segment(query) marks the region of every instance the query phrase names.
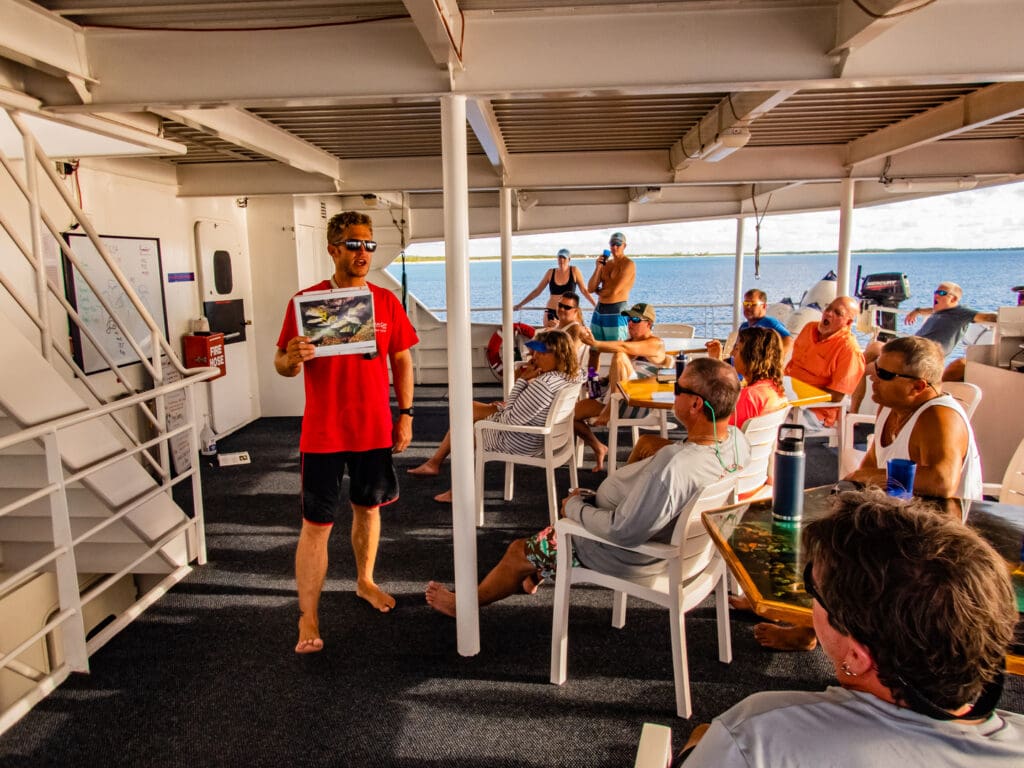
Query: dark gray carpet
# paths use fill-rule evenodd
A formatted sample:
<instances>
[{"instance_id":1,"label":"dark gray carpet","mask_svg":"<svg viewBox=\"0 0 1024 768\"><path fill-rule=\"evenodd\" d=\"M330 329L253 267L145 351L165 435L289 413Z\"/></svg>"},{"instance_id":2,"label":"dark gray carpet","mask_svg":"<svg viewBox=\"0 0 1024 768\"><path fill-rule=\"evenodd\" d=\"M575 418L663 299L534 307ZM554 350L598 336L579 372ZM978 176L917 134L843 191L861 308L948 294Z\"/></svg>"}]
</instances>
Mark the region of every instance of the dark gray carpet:
<instances>
[{"instance_id":1,"label":"dark gray carpet","mask_svg":"<svg viewBox=\"0 0 1024 768\"><path fill-rule=\"evenodd\" d=\"M610 595L602 590L576 589L570 614L569 682L559 688L548 683L552 589L543 586L536 597L519 596L481 611L481 654L465 659L456 652L454 622L428 609L421 596L427 579L453 580L450 509L430 499L447 486L448 469L437 480L414 480L403 473L431 453L448 422L443 390L422 388L417 393L416 442L398 461L403 491L401 499L383 511L384 534L377 569L378 581L399 598L396 612L381 616L353 596L354 569L345 525L339 525L331 544L331 565L320 613L326 651L305 658L294 655L296 610L292 563L298 528L298 419L264 419L221 442L221 451L248 450L254 458L250 466L206 469L203 474L210 560L91 658L92 674L73 677L0 739L0 765L6 766L626 766L632 764L642 722L669 724L679 745L695 723L707 720L754 691L768 689L822 689L833 679L822 653L774 654L757 647L749 630L754 620L733 614L733 664L718 663L712 606L702 606L688 616L687 631L695 715L689 722L675 718L667 614L640 602L631 605L625 630L610 628ZM497 561L510 539L538 530L547 520L542 472L518 469L515 502L500 501L500 469L495 465L488 477L487 526L478 532L478 555L481 574ZM835 456L817 443L808 452L808 486L835 480ZM1003 699L1004 707L1024 712L1024 680L1012 678ZM601 478L584 469L580 482L595 488ZM559 471L560 492L568 485L567 471Z\"/></svg>"}]
</instances>

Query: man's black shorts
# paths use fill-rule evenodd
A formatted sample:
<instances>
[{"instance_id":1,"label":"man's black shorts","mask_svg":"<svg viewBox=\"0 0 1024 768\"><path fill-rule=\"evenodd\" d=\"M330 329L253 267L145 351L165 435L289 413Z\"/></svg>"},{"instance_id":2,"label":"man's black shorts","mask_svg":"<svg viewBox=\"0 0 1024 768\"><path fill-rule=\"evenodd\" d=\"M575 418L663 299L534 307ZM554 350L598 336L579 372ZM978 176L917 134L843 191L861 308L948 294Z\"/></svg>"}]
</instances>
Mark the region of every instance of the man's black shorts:
<instances>
[{"instance_id":1,"label":"man's black shorts","mask_svg":"<svg viewBox=\"0 0 1024 768\"><path fill-rule=\"evenodd\" d=\"M315 453L303 453L301 472L302 491L301 500L303 518L311 522L324 525L332 524L341 499L342 480L347 468L350 480L349 499L351 503L365 507L376 507L390 503L398 498L398 481L392 458L391 447L357 452Z\"/></svg>"}]
</instances>

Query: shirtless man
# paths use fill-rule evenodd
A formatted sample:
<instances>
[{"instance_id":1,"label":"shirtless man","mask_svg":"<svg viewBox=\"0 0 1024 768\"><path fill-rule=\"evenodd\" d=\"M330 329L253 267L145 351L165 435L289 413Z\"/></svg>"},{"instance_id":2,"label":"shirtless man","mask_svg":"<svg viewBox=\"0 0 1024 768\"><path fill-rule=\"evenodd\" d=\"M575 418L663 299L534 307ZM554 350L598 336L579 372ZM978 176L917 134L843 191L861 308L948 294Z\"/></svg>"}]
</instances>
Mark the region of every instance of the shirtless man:
<instances>
[{"instance_id":1,"label":"shirtless man","mask_svg":"<svg viewBox=\"0 0 1024 768\"><path fill-rule=\"evenodd\" d=\"M886 485L888 460L894 458L909 459L917 463L913 491L918 496L978 499L982 498L982 476L980 456L967 415L954 399L940 390L944 355L936 342L917 336L896 338L885 344L872 372L872 398L879 406L875 440L867 452L860 467L844 479L854 482L882 487ZM813 629L802 627L783 627L769 623L758 623L754 629L755 638L764 646L780 650L810 650L817 644ZM737 607L744 607L742 600L729 599Z\"/></svg>"},{"instance_id":2,"label":"shirtless man","mask_svg":"<svg viewBox=\"0 0 1024 768\"><path fill-rule=\"evenodd\" d=\"M653 306L642 302L621 313L628 323L628 339L624 341L600 341L584 329L580 337L597 353L608 352L613 354L609 370L608 387L609 394L616 391L618 382L634 378L646 378L656 375L659 368L669 366L673 358L666 353L663 340L653 334L653 327L656 315ZM610 395L606 400L589 399L580 401L576 406L574 427L576 433L594 452L596 460L594 472L603 471L607 448L594 434L587 421L591 418L596 426L607 424L610 418Z\"/></svg>"},{"instance_id":3,"label":"shirtless man","mask_svg":"<svg viewBox=\"0 0 1024 768\"><path fill-rule=\"evenodd\" d=\"M596 259L594 271L588 282L587 289L599 298L591 320L591 331L596 341L622 341L628 338L626 322L621 313L626 309L630 293L636 278L636 267L634 262L625 255L626 239L624 233L616 232L610 236L609 246L612 256L601 256ZM600 351L591 351L589 367L598 367Z\"/></svg>"},{"instance_id":4,"label":"shirtless man","mask_svg":"<svg viewBox=\"0 0 1024 768\"><path fill-rule=\"evenodd\" d=\"M932 340L939 344L944 356L949 355L960 341L971 323L997 323L998 317L996 313L978 311L962 305L962 288L955 283L944 281L933 292L933 304L931 308L919 307L910 311L904 319L905 324L912 325L921 317L928 317L922 327L916 332L916 336ZM867 377L872 374L875 361L883 346L882 342L874 341L865 348L866 371L865 376L852 396L851 411L857 413L865 395ZM963 380L963 360L952 361L942 380Z\"/></svg>"}]
</instances>

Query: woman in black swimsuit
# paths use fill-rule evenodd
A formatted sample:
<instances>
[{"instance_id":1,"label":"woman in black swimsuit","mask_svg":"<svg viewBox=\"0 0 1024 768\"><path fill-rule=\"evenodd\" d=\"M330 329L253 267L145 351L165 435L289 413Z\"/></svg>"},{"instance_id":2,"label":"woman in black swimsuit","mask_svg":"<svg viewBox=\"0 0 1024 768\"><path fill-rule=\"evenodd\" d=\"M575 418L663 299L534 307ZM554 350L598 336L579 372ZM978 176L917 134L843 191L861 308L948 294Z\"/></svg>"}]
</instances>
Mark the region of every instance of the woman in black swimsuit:
<instances>
[{"instance_id":1,"label":"woman in black swimsuit","mask_svg":"<svg viewBox=\"0 0 1024 768\"><path fill-rule=\"evenodd\" d=\"M548 270L535 289L513 308L517 311L536 297L541 294L545 287L549 288L550 295L547 304L547 312L550 316L555 317L558 301L564 293L581 293L594 306L595 300L587 289L586 282L583 278L578 268L570 265L571 257L569 249L560 249L557 255L557 267Z\"/></svg>"}]
</instances>

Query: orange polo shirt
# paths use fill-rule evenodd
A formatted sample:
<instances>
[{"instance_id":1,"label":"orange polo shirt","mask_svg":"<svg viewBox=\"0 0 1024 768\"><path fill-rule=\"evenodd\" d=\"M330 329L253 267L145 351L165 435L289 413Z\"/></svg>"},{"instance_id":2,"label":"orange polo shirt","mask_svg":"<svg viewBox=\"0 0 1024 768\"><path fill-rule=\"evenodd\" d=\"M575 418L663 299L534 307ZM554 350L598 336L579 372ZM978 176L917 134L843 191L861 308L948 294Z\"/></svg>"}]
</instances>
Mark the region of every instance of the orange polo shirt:
<instances>
[{"instance_id":1,"label":"orange polo shirt","mask_svg":"<svg viewBox=\"0 0 1024 768\"><path fill-rule=\"evenodd\" d=\"M851 394L864 375L865 365L863 354L856 339L849 329L839 331L822 340L816 323L808 323L795 340L791 358L784 373L794 378L816 387ZM832 426L838 417L838 409L820 409L814 411L826 426Z\"/></svg>"}]
</instances>

